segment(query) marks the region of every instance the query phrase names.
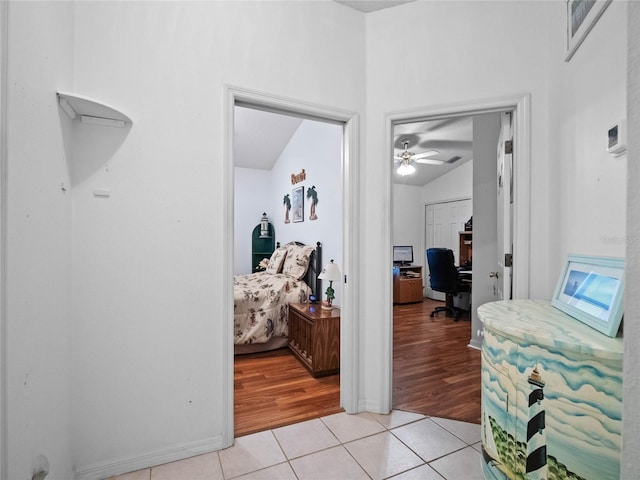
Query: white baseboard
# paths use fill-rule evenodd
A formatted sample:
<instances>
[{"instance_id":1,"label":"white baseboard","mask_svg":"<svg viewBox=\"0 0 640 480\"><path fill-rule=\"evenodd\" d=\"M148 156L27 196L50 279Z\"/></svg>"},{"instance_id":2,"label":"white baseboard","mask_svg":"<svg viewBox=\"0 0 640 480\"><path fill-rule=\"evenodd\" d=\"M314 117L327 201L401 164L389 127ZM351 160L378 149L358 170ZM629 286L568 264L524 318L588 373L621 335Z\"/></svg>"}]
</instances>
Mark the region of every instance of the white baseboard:
<instances>
[{"instance_id":1,"label":"white baseboard","mask_svg":"<svg viewBox=\"0 0 640 480\"><path fill-rule=\"evenodd\" d=\"M74 478L77 480L96 480L103 479L146 468L172 462L199 455L208 453L222 449L222 434L201 441L186 443L165 449L134 456L92 465L77 467Z\"/></svg>"}]
</instances>

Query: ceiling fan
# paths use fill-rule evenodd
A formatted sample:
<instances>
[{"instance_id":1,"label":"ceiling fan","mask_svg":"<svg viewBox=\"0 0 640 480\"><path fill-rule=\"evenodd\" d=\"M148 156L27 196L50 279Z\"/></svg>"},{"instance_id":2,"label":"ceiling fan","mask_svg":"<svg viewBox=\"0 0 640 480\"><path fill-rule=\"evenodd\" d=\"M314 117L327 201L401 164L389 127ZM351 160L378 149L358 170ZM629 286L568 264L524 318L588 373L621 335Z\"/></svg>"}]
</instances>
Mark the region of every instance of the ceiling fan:
<instances>
[{"instance_id":1,"label":"ceiling fan","mask_svg":"<svg viewBox=\"0 0 640 480\"><path fill-rule=\"evenodd\" d=\"M404 146L404 150L401 154L394 156L394 161L399 161L400 165L398 166L397 173L402 176L410 175L416 172L413 163L429 164L438 165L442 165L445 161L428 158L439 153L437 150L429 150L418 154L408 151L408 146L409 142L405 140L402 142Z\"/></svg>"}]
</instances>

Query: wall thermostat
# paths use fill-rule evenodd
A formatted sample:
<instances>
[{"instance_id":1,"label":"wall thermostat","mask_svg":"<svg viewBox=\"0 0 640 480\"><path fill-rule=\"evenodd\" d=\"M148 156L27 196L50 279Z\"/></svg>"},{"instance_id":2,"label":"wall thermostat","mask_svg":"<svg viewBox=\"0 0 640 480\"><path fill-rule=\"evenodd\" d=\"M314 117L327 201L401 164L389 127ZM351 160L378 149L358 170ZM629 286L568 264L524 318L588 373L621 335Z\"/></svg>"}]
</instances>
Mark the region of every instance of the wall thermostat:
<instances>
[{"instance_id":1,"label":"wall thermostat","mask_svg":"<svg viewBox=\"0 0 640 480\"><path fill-rule=\"evenodd\" d=\"M607 152L617 157L621 155L626 152L626 120L624 119L616 124L611 126L608 130L608 143Z\"/></svg>"}]
</instances>

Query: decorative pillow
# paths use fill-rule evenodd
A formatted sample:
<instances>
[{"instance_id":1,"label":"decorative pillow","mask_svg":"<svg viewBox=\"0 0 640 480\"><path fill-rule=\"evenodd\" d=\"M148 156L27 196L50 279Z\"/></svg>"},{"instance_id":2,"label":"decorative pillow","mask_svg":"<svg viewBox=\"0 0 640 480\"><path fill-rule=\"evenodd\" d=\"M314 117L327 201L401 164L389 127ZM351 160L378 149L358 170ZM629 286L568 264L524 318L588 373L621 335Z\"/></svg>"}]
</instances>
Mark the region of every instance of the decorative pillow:
<instances>
[{"instance_id":1,"label":"decorative pillow","mask_svg":"<svg viewBox=\"0 0 640 480\"><path fill-rule=\"evenodd\" d=\"M275 274L280 273L285 259L287 255L287 249L284 247L280 247L274 251L269 261L265 271L270 274Z\"/></svg>"},{"instance_id":2,"label":"decorative pillow","mask_svg":"<svg viewBox=\"0 0 640 480\"><path fill-rule=\"evenodd\" d=\"M299 246L294 243L290 243L284 246L287 250L287 253L282 270L283 273L292 277L298 280L302 279L306 273L309 265L310 257L314 249L310 246Z\"/></svg>"}]
</instances>

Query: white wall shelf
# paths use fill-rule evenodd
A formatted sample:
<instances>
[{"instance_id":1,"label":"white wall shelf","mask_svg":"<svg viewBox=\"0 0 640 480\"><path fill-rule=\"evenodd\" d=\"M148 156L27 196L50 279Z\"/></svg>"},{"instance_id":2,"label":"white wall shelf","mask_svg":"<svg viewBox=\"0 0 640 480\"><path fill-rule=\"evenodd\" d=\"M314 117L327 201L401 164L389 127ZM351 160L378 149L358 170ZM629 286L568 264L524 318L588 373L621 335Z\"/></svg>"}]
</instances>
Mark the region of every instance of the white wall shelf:
<instances>
[{"instance_id":1,"label":"white wall shelf","mask_svg":"<svg viewBox=\"0 0 640 480\"><path fill-rule=\"evenodd\" d=\"M83 123L123 128L132 125L132 120L127 115L114 108L96 100L74 94L61 92L57 92L58 100L59 104L62 109L72 120L77 119Z\"/></svg>"}]
</instances>

